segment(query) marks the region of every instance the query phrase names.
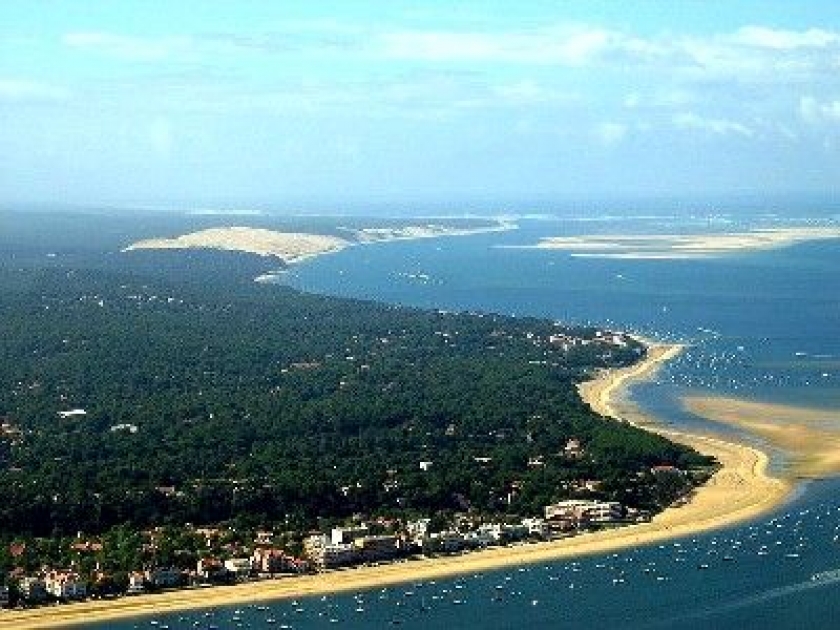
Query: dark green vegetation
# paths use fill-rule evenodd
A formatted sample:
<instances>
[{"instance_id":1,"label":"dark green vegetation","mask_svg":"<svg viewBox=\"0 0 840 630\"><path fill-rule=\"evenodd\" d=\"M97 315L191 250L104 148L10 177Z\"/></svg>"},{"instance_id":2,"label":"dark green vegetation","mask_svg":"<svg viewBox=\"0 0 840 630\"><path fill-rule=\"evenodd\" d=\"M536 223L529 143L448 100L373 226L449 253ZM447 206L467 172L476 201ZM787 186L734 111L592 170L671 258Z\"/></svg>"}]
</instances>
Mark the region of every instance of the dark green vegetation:
<instances>
[{"instance_id":1,"label":"dark green vegetation","mask_svg":"<svg viewBox=\"0 0 840 630\"><path fill-rule=\"evenodd\" d=\"M568 329L544 320L420 311L363 302L306 295L282 287L257 285L249 280L268 263L235 254L170 252L105 253L90 244L47 258L48 244L17 244L0 258L0 415L8 430L0 440L0 534L3 538L98 533L120 526L207 524L233 520L248 526L279 524L286 529L304 530L323 520L361 514L414 515L469 508L480 512L539 513L545 503L580 494L575 482L598 479L600 489L583 495L619 500L628 505L655 510L670 502L690 482L651 474L649 467L665 463L688 469L709 463L694 452L654 435L598 417L580 402L574 385L593 369L635 362L642 348L594 341L594 329ZM565 335L594 342L564 351L550 336ZM585 455L575 459L562 454L571 438L580 440ZM61 419L58 412L82 407L87 414ZM434 462L421 471L420 461ZM528 465L537 456L543 465Z\"/></svg>"}]
</instances>

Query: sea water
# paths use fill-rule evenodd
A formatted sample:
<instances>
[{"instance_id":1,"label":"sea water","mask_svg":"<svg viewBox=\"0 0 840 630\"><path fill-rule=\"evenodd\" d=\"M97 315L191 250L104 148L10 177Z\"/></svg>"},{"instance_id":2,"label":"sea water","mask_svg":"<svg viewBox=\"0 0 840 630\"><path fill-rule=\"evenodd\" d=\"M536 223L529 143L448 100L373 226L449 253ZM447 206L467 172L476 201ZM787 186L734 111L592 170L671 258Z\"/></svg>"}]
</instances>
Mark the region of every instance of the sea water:
<instances>
[{"instance_id":1,"label":"sea water","mask_svg":"<svg viewBox=\"0 0 840 630\"><path fill-rule=\"evenodd\" d=\"M518 230L461 237L396 242L357 247L308 262L283 275L281 281L307 291L446 310L490 311L631 330L658 338L690 343L690 349L649 383L633 388L632 398L667 423L682 428L708 429L710 424L681 410L679 398L686 393L721 394L790 404L840 408L840 240L803 243L785 248L694 260L637 260L575 257L564 251L527 248L545 236L584 234L710 232L803 224L803 217L624 217L595 222L559 216L521 222ZM756 521L710 534L609 554L348 594L167 615L90 627L141 628L155 622L172 628L284 627L302 628L342 627L470 628L575 628L617 625L626 628L833 628L840 612L840 480L804 484L794 500Z\"/></svg>"}]
</instances>

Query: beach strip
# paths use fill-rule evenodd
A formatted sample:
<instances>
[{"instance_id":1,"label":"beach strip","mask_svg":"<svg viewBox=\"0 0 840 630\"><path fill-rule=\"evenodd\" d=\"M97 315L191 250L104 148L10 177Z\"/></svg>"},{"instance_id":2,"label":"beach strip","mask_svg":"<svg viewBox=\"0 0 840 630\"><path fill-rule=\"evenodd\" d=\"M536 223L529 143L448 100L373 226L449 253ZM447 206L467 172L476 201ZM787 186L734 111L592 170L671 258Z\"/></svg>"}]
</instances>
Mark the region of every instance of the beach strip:
<instances>
[{"instance_id":1,"label":"beach strip","mask_svg":"<svg viewBox=\"0 0 840 630\"><path fill-rule=\"evenodd\" d=\"M63 627L179 611L357 591L429 580L620 550L714 530L753 518L778 506L790 496L791 486L767 474L768 456L757 449L707 436L692 435L659 428L649 418L622 410L622 420L638 424L717 459L722 466L708 482L696 490L688 504L666 509L650 522L584 534L556 541L500 547L460 555L415 559L377 566L354 568L298 577L289 577L225 587L199 588L103 601L93 601L21 611L0 611L0 625L11 630ZM667 361L678 355L683 349L680 345L648 343L647 358L628 368L602 372L593 380L580 386L581 395L598 413L615 416L617 396L631 384L650 377Z\"/></svg>"}]
</instances>

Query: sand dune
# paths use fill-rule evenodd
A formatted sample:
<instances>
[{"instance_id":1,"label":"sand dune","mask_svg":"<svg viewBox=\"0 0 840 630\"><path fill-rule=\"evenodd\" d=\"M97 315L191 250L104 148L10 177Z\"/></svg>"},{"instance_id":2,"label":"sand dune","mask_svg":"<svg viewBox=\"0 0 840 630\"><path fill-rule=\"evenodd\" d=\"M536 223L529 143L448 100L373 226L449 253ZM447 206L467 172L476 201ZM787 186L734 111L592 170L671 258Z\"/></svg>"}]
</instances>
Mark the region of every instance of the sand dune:
<instances>
[{"instance_id":1,"label":"sand dune","mask_svg":"<svg viewBox=\"0 0 840 630\"><path fill-rule=\"evenodd\" d=\"M250 227L230 227L210 228L175 237L141 240L126 247L122 251L174 249L211 249L242 252L279 258L286 264L298 263L315 256L339 251L349 246L396 240L407 240L470 235L486 232L513 229L515 225L501 220L487 227L463 228L432 223L378 228L344 229L348 236L344 238L336 236L296 232L286 232Z\"/></svg>"},{"instance_id":2,"label":"sand dune","mask_svg":"<svg viewBox=\"0 0 840 630\"><path fill-rule=\"evenodd\" d=\"M338 237L294 232L280 232L264 229L244 227L226 227L224 228L211 228L172 238L163 238L142 240L127 247L122 251L129 251L147 249L177 249L200 248L243 252L264 256L274 256L288 263L298 262L309 257L342 249L350 245L349 241Z\"/></svg>"}]
</instances>

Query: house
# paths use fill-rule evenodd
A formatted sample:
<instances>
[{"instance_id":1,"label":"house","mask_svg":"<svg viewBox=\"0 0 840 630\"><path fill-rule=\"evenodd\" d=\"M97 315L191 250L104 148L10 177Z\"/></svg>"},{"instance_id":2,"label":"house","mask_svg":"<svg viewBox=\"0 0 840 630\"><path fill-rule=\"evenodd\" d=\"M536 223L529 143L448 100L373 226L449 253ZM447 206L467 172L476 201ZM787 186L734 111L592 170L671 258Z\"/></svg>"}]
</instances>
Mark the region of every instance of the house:
<instances>
[{"instance_id":1,"label":"house","mask_svg":"<svg viewBox=\"0 0 840 630\"><path fill-rule=\"evenodd\" d=\"M567 458L574 459L581 458L584 452L582 445L579 439L575 438L570 438L567 442L564 448L564 454Z\"/></svg>"},{"instance_id":2,"label":"house","mask_svg":"<svg viewBox=\"0 0 840 630\"><path fill-rule=\"evenodd\" d=\"M142 594L145 590L145 582L146 584L145 575L141 572L131 572L128 577L128 587L126 591L126 595L131 595Z\"/></svg>"},{"instance_id":3,"label":"house","mask_svg":"<svg viewBox=\"0 0 840 630\"><path fill-rule=\"evenodd\" d=\"M356 563L359 558L356 547L351 543L332 543L330 539L325 535L315 535L308 538L304 541L304 547L307 555L315 566L321 569L326 569L350 565Z\"/></svg>"},{"instance_id":4,"label":"house","mask_svg":"<svg viewBox=\"0 0 840 630\"><path fill-rule=\"evenodd\" d=\"M78 540L71 544L71 550L80 553L95 553L100 552L104 549L102 543L95 541L90 541Z\"/></svg>"},{"instance_id":5,"label":"house","mask_svg":"<svg viewBox=\"0 0 840 630\"><path fill-rule=\"evenodd\" d=\"M390 559L397 555L401 550L399 537L392 535L380 535L378 536L365 536L354 540L353 544L359 556L359 559L366 562L373 562Z\"/></svg>"},{"instance_id":6,"label":"house","mask_svg":"<svg viewBox=\"0 0 840 630\"><path fill-rule=\"evenodd\" d=\"M68 600L79 599L83 599L87 594L87 585L83 582L78 574L72 571L63 571L58 570L48 572L45 577L44 582L47 593L58 599Z\"/></svg>"},{"instance_id":7,"label":"house","mask_svg":"<svg viewBox=\"0 0 840 630\"><path fill-rule=\"evenodd\" d=\"M368 535L369 529L365 526L355 526L353 527L341 527L333 528L331 534L331 542L334 544L346 544L351 543L358 538L360 538Z\"/></svg>"},{"instance_id":8,"label":"house","mask_svg":"<svg viewBox=\"0 0 840 630\"><path fill-rule=\"evenodd\" d=\"M271 531L262 530L256 532L254 544L261 545L269 546L273 543L274 533Z\"/></svg>"},{"instance_id":9,"label":"house","mask_svg":"<svg viewBox=\"0 0 840 630\"><path fill-rule=\"evenodd\" d=\"M227 571L223 563L217 558L208 557L200 559L197 563L196 574L199 579L210 580L220 579L226 577Z\"/></svg>"},{"instance_id":10,"label":"house","mask_svg":"<svg viewBox=\"0 0 840 630\"><path fill-rule=\"evenodd\" d=\"M309 569L309 563L305 560L286 554L283 550L275 548L256 548L252 555L252 565L257 572L262 574L287 573L306 573Z\"/></svg>"},{"instance_id":11,"label":"house","mask_svg":"<svg viewBox=\"0 0 840 630\"><path fill-rule=\"evenodd\" d=\"M684 471L672 465L657 465L651 467L650 470L651 474L656 475L683 475Z\"/></svg>"},{"instance_id":12,"label":"house","mask_svg":"<svg viewBox=\"0 0 840 630\"><path fill-rule=\"evenodd\" d=\"M545 519L551 521L567 521L576 526L586 523L593 522L602 523L615 521L621 519L623 515L623 506L618 502L603 502L588 500L568 500L545 506Z\"/></svg>"},{"instance_id":13,"label":"house","mask_svg":"<svg viewBox=\"0 0 840 630\"><path fill-rule=\"evenodd\" d=\"M286 562L286 555L282 550L274 548L269 548L259 547L254 549L252 556L252 562L255 572L262 574L272 574L285 572Z\"/></svg>"},{"instance_id":14,"label":"house","mask_svg":"<svg viewBox=\"0 0 840 630\"><path fill-rule=\"evenodd\" d=\"M45 601L48 596L44 580L39 577L33 576L23 576L18 582L18 590L22 598L26 601L32 603L39 603Z\"/></svg>"},{"instance_id":15,"label":"house","mask_svg":"<svg viewBox=\"0 0 840 630\"><path fill-rule=\"evenodd\" d=\"M166 588L177 586L181 584L183 580L183 574L180 570L173 568L156 568L145 571L145 577L147 582L157 587Z\"/></svg>"},{"instance_id":16,"label":"house","mask_svg":"<svg viewBox=\"0 0 840 630\"><path fill-rule=\"evenodd\" d=\"M250 575L253 567L252 557L240 557L238 558L231 558L224 561L224 567L228 572L238 579L242 579Z\"/></svg>"},{"instance_id":17,"label":"house","mask_svg":"<svg viewBox=\"0 0 840 630\"><path fill-rule=\"evenodd\" d=\"M548 532L548 528L544 519L538 518L524 518L522 521L522 525L528 529L528 535L535 536L543 538L547 536Z\"/></svg>"},{"instance_id":18,"label":"house","mask_svg":"<svg viewBox=\"0 0 840 630\"><path fill-rule=\"evenodd\" d=\"M64 419L68 419L82 417L86 416L87 414L86 410L79 408L74 409L63 411L59 411L58 414L59 418Z\"/></svg>"},{"instance_id":19,"label":"house","mask_svg":"<svg viewBox=\"0 0 840 630\"><path fill-rule=\"evenodd\" d=\"M433 461L420 461L419 464L419 468L420 470L425 472L429 471L432 467L433 465Z\"/></svg>"},{"instance_id":20,"label":"house","mask_svg":"<svg viewBox=\"0 0 840 630\"><path fill-rule=\"evenodd\" d=\"M424 550L446 552L455 552L461 550L466 546L467 542L463 535L459 532L455 531L445 531L430 534L424 541Z\"/></svg>"}]
</instances>

